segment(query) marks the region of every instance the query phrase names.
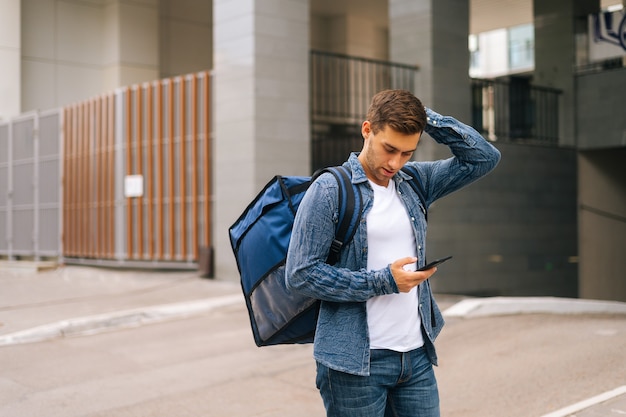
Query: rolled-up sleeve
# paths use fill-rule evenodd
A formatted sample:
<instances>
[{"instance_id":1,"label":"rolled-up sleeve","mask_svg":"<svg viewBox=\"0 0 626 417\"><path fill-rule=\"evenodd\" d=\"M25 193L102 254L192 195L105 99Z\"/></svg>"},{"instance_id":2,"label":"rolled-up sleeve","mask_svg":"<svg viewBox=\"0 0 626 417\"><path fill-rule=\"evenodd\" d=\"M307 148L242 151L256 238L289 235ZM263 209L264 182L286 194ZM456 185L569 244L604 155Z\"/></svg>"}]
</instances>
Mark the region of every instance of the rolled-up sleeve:
<instances>
[{"instance_id":1,"label":"rolled-up sleeve","mask_svg":"<svg viewBox=\"0 0 626 417\"><path fill-rule=\"evenodd\" d=\"M478 132L474 128L459 121L453 117L441 115L431 109L426 108L427 124L424 131L437 142L448 147L454 156L448 159L426 162L419 162L416 167L420 170L425 180L428 198L428 204L465 186L477 180L492 171L497 166L502 154Z\"/></svg>"}]
</instances>

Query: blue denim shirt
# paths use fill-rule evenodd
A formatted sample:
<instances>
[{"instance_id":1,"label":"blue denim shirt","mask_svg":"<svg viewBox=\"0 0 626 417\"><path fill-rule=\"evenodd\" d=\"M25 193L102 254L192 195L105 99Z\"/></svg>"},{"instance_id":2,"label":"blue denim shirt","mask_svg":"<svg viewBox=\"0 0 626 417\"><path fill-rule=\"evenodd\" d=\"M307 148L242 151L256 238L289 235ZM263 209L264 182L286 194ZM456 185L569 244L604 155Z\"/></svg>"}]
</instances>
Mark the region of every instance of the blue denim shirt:
<instances>
[{"instance_id":1,"label":"blue denim shirt","mask_svg":"<svg viewBox=\"0 0 626 417\"><path fill-rule=\"evenodd\" d=\"M366 301L375 296L399 292L389 267L374 271L366 270L368 253L366 216L373 204L373 191L357 156L354 152L344 164L351 170L353 183L359 186L363 199L363 213L360 224L352 240L343 246L338 263L331 267L326 262L338 218L338 186L332 174L323 174L310 186L297 211L286 263L286 285L293 290L320 300L321 304L314 343L314 356L317 361L333 369L357 375L369 375L369 340ZM435 141L449 147L453 155L450 159L425 162L407 162L417 168L426 192L426 205L467 185L485 175L496 166L501 154L475 130L451 117L440 115L430 109L426 109L428 119L425 130ZM400 171L393 178L398 192L411 220L416 241L418 266L424 266L425 260L426 220L424 216L425 208L406 180L411 177ZM419 310L426 349L432 364L437 364L434 342L445 322L433 296L427 279L418 286Z\"/></svg>"}]
</instances>

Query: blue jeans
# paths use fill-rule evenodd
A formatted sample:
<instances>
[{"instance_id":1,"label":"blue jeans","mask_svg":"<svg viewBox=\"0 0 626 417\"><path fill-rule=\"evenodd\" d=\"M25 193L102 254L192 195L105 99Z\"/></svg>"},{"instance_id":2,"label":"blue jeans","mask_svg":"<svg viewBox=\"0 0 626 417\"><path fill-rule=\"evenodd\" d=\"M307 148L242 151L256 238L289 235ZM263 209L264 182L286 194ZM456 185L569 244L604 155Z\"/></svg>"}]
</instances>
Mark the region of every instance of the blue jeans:
<instances>
[{"instance_id":1,"label":"blue jeans","mask_svg":"<svg viewBox=\"0 0 626 417\"><path fill-rule=\"evenodd\" d=\"M316 382L329 417L440 417L438 388L432 365L424 348L420 348L404 353L387 350L371 350L370 376L359 376L336 371L317 362L317 375Z\"/></svg>"}]
</instances>

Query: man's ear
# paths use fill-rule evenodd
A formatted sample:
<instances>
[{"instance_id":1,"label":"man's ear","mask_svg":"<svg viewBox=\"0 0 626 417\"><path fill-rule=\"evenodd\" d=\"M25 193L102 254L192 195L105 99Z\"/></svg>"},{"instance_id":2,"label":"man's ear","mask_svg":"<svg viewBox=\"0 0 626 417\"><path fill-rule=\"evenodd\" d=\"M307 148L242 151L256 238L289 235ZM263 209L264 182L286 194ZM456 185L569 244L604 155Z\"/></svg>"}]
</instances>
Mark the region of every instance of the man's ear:
<instances>
[{"instance_id":1,"label":"man's ear","mask_svg":"<svg viewBox=\"0 0 626 417\"><path fill-rule=\"evenodd\" d=\"M364 139L368 139L371 132L371 126L370 122L366 120L362 124L361 132Z\"/></svg>"}]
</instances>

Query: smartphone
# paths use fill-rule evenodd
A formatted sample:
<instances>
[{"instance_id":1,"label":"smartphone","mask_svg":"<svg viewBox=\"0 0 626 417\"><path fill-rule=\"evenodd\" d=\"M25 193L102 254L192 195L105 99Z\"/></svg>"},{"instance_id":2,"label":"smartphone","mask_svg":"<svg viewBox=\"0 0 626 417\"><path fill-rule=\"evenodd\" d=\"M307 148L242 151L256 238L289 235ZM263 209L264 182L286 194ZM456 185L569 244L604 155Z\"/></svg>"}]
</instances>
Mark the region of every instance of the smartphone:
<instances>
[{"instance_id":1,"label":"smartphone","mask_svg":"<svg viewBox=\"0 0 626 417\"><path fill-rule=\"evenodd\" d=\"M441 258L433 261L422 267L417 270L419 271L424 271L432 268L452 258L452 256L446 256L448 257Z\"/></svg>"}]
</instances>

